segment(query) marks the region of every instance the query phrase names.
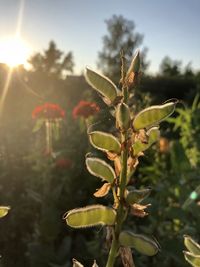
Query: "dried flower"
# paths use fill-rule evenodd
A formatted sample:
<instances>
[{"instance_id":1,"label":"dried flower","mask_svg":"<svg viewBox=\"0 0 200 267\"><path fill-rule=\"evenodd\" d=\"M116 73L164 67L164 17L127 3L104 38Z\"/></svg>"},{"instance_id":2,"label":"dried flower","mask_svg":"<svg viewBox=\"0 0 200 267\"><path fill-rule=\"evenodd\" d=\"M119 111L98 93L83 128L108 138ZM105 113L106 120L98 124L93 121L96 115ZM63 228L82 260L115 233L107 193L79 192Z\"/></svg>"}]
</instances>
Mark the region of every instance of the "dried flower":
<instances>
[{"instance_id":1,"label":"dried flower","mask_svg":"<svg viewBox=\"0 0 200 267\"><path fill-rule=\"evenodd\" d=\"M148 213L144 210L150 206L152 205L150 204L143 205L139 204L136 203L131 206L131 211L132 215L134 215L138 217L144 217L148 215Z\"/></svg>"},{"instance_id":2,"label":"dried flower","mask_svg":"<svg viewBox=\"0 0 200 267\"><path fill-rule=\"evenodd\" d=\"M82 117L86 119L87 118L90 116L92 116L99 112L100 108L99 107L96 103L92 102L84 101L82 100L74 107L73 112L73 118L76 119L78 117Z\"/></svg>"},{"instance_id":3,"label":"dried flower","mask_svg":"<svg viewBox=\"0 0 200 267\"><path fill-rule=\"evenodd\" d=\"M35 119L39 118L50 119L57 119L64 118L65 114L65 112L58 104L48 103L43 104L45 105L38 106L33 110L32 114L32 118Z\"/></svg>"}]
</instances>

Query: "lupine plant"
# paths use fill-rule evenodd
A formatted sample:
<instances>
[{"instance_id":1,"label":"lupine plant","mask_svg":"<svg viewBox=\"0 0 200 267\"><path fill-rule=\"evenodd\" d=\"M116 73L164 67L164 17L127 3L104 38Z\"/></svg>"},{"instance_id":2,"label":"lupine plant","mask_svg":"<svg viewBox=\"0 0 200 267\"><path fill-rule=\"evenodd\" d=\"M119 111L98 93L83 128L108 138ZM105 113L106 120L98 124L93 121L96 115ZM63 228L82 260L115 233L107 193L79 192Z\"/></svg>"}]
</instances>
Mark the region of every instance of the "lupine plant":
<instances>
[{"instance_id":1,"label":"lupine plant","mask_svg":"<svg viewBox=\"0 0 200 267\"><path fill-rule=\"evenodd\" d=\"M146 210L150 204L143 204L142 201L150 195L151 188L142 188L136 189L132 183L134 173L139 162L139 157L143 156L145 151L154 143L159 139L159 124L174 112L177 101L168 101L163 104L148 107L137 113L132 107L130 99L134 93L140 77L140 55L138 51L135 55L127 71L125 67L126 63L122 54L121 77L119 88L108 78L88 68L87 67L85 76L87 81L100 95L108 106L114 109L115 129L113 133L104 132L97 130L91 130L91 126L88 130L89 141L94 148L103 152L107 158L107 161L96 157L92 157L91 154L86 156L86 166L90 174L99 177L103 183L102 187L94 193L94 197L103 197L112 192L113 198L113 202L112 206L92 205L67 211L64 218L69 226L75 228L80 228L98 226L105 226L107 231L106 240L110 247L106 267L113 267L116 259L120 254L123 266L135 266L132 255L131 249L134 249L143 254L149 256L155 256L159 250L159 244L154 238L148 237L140 233L136 233L126 229L126 220L128 216L144 217L149 214ZM77 262L78 261L74 261L74 266L83 266Z\"/></svg>"}]
</instances>

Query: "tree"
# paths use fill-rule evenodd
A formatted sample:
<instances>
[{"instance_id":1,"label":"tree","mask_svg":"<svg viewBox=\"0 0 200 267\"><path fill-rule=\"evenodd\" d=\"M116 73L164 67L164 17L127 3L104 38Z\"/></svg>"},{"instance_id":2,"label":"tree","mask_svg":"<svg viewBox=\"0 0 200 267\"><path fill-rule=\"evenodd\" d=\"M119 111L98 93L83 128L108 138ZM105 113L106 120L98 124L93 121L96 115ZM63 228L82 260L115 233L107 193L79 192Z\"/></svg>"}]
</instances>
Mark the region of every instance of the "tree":
<instances>
[{"instance_id":1,"label":"tree","mask_svg":"<svg viewBox=\"0 0 200 267\"><path fill-rule=\"evenodd\" d=\"M73 56L72 52L69 52L65 55L63 55L63 52L58 49L57 48L55 42L51 41L50 41L48 49L43 52L45 53L37 53L30 58L29 62L32 66L33 70L45 73L49 75L55 75L59 77L63 76L67 71L72 72L73 72L74 63L73 60Z\"/></svg>"},{"instance_id":2,"label":"tree","mask_svg":"<svg viewBox=\"0 0 200 267\"><path fill-rule=\"evenodd\" d=\"M167 76L179 76L181 73L181 69L180 71L181 65L181 61L176 60L172 60L170 57L166 56L162 61L160 65L160 71L162 75Z\"/></svg>"},{"instance_id":3,"label":"tree","mask_svg":"<svg viewBox=\"0 0 200 267\"><path fill-rule=\"evenodd\" d=\"M103 48L101 52L99 52L99 57L98 66L104 73L110 77L115 81L119 81L120 73L119 71L121 63L120 60L120 52L123 51L126 56L128 64L131 60L132 56L134 52L141 44L143 40L143 35L139 34L140 33L135 32L135 25L133 21L126 19L122 16L113 15L112 18L105 21L107 26L108 34L103 37ZM144 48L141 54L142 62L142 68L143 70L148 66L144 59L146 51Z\"/></svg>"}]
</instances>

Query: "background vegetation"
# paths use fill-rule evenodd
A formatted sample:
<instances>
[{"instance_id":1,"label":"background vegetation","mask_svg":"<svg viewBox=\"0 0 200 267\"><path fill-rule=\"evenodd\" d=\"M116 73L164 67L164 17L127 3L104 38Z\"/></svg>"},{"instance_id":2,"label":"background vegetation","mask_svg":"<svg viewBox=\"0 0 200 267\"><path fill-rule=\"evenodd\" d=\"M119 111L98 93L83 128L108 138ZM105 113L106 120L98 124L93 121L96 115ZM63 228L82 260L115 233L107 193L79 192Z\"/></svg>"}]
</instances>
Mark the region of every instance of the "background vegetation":
<instances>
[{"instance_id":1,"label":"background vegetation","mask_svg":"<svg viewBox=\"0 0 200 267\"><path fill-rule=\"evenodd\" d=\"M95 258L100 266L104 266L107 251L104 240L105 234L102 229L84 230L75 231L67 227L62 217L66 211L76 207L95 203L95 198L90 197L98 185L98 181L87 172L85 166L85 154L89 149L86 131L86 124L92 124L91 119L103 129L112 127L113 121L108 109L96 96L86 83L84 77L72 75L74 63L72 51L65 55L57 47L55 42L51 41L44 52L39 52L30 59L31 68L27 70L20 66L14 70L0 117L0 203L11 206L11 213L0 221L0 250L2 257L0 263L0 267L46 267L71 266L71 259L74 257L89 267ZM162 251L154 258L136 256L136 266L154 266L175 267L187 266L182 253L183 247L183 234L189 234L200 240L199 196L200 154L200 107L198 95L200 91L200 71L193 71L190 65L182 66L181 62L165 57L161 63L159 74L149 75L146 71L148 65L145 55L148 49L143 49L142 53L143 59L143 72L140 83L133 97L133 110L135 101L143 108L150 104L160 104L170 98L177 98L182 100L174 117L164 124L164 130L159 144L155 145L141 160L140 168L134 177L135 186L139 188L141 183L153 187L153 192L149 201L152 205L150 209L150 214L146 219L130 221L129 227L147 233L152 233L161 245ZM120 75L120 53L122 49L128 61L143 41L142 35L136 32L134 23L120 16L114 16L106 22L108 31L107 35L103 37L103 46L98 58L98 68L118 84ZM49 155L45 150L45 126L36 132L32 132L36 121L30 117L34 108L47 102L59 104L65 111L65 117L61 123L60 140L54 140L53 154ZM85 100L97 103L101 112L87 120L82 115L75 119L73 115L73 109L81 100ZM9 72L7 66L0 64L0 89L2 94Z\"/></svg>"}]
</instances>

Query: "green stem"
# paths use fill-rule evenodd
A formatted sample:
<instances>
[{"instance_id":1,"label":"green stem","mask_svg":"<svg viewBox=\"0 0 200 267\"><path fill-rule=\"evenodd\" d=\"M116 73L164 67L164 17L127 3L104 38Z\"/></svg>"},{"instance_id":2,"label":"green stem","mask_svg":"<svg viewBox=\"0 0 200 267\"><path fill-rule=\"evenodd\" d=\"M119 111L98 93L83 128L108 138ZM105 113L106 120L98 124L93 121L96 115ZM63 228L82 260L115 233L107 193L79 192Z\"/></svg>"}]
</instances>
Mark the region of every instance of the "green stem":
<instances>
[{"instance_id":1,"label":"green stem","mask_svg":"<svg viewBox=\"0 0 200 267\"><path fill-rule=\"evenodd\" d=\"M113 267L114 265L114 264L118 250L119 247L117 239L114 237L112 241L112 243L109 254L108 259L106 266L107 267Z\"/></svg>"},{"instance_id":2,"label":"green stem","mask_svg":"<svg viewBox=\"0 0 200 267\"><path fill-rule=\"evenodd\" d=\"M122 163L122 169L120 174L119 185L119 204L117 209L117 213L116 224L114 228L114 231L113 238L107 262L106 267L113 267L115 262L116 257L120 246L118 240L119 235L121 231L122 225L127 215L126 211L124 209L124 202L123 204L124 199L124 195L126 186L127 172L127 164L128 154L128 150L126 146L126 141L127 135L126 133L122 133L122 141L125 145L125 148L121 155Z\"/></svg>"}]
</instances>

